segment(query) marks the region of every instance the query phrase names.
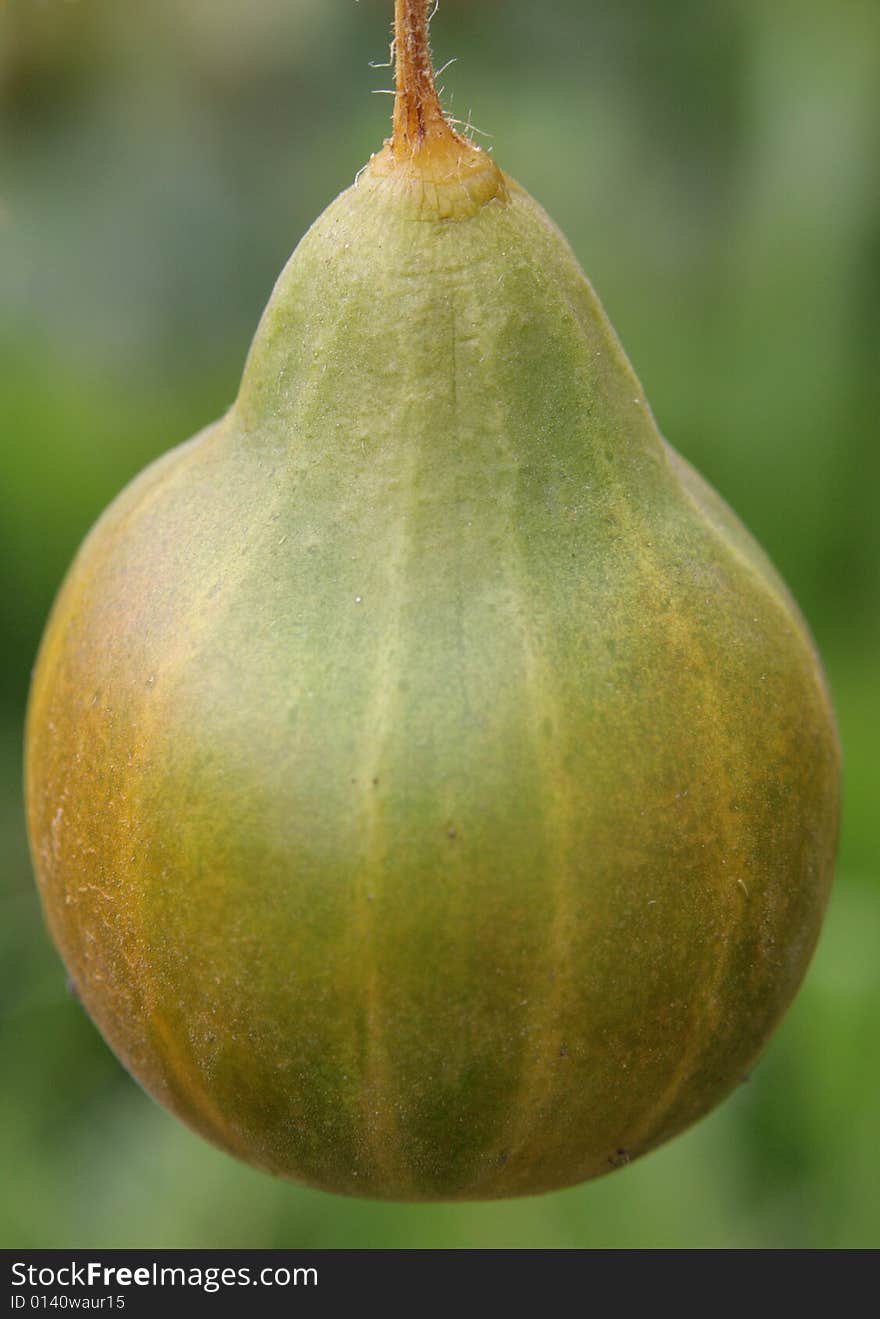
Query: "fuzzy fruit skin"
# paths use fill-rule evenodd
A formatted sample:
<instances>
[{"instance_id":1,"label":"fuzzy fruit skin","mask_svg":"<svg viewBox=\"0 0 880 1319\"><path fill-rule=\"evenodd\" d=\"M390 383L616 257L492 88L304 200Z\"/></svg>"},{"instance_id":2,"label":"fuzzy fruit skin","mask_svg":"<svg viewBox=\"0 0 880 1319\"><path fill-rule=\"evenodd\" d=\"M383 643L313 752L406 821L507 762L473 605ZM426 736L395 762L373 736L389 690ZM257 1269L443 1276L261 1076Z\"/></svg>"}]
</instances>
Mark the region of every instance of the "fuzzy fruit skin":
<instances>
[{"instance_id":1,"label":"fuzzy fruit skin","mask_svg":"<svg viewBox=\"0 0 880 1319\"><path fill-rule=\"evenodd\" d=\"M387 179L369 176L333 203L301 243L280 279L252 346L238 401L223 420L149 468L111 506L83 545L54 608L35 671L27 732L27 791L32 848L48 924L85 1005L113 1049L149 1092L210 1140L255 1165L331 1191L406 1200L495 1198L547 1191L597 1176L661 1143L706 1113L743 1078L795 993L814 947L831 881L838 826L839 747L821 667L804 623L772 567L729 509L660 437L637 379L569 248L539 207L514 184L464 218L438 220L405 205Z\"/></svg>"}]
</instances>

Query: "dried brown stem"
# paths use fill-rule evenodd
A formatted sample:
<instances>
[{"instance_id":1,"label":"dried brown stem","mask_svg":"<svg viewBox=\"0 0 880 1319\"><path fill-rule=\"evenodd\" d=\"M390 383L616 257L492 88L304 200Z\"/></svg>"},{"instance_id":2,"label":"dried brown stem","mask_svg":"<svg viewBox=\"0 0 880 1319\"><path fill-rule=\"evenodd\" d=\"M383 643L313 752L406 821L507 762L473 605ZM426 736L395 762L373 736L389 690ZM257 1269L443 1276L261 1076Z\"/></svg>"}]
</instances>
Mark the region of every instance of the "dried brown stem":
<instances>
[{"instance_id":1,"label":"dried brown stem","mask_svg":"<svg viewBox=\"0 0 880 1319\"><path fill-rule=\"evenodd\" d=\"M435 0L395 0L395 22L396 94L393 125L392 149L396 155L417 153L428 143L455 136L443 113L436 87L429 41L429 10L433 10Z\"/></svg>"}]
</instances>

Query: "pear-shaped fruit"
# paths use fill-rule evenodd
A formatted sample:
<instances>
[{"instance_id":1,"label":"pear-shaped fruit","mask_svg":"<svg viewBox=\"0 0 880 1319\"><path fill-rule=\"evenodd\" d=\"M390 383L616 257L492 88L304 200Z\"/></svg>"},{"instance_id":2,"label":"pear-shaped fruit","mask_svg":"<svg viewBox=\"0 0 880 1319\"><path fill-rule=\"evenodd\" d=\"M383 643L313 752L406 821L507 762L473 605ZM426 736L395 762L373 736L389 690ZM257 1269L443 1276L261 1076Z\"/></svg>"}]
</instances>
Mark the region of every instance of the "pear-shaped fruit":
<instances>
[{"instance_id":1,"label":"pear-shaped fruit","mask_svg":"<svg viewBox=\"0 0 880 1319\"><path fill-rule=\"evenodd\" d=\"M570 248L537 204L442 119L425 58L425 4L397 3L399 87L394 138L303 239L278 283L254 341L237 402L221 421L150 467L108 509L81 549L51 616L34 678L28 729L27 786L33 854L49 926L85 1005L119 1057L152 1094L216 1144L263 1168L334 1191L401 1199L501 1197L548 1190L599 1175L657 1145L707 1112L744 1076L796 991L816 940L831 879L838 821L839 746L820 664L801 616L771 565L725 504L661 438L637 379Z\"/></svg>"}]
</instances>

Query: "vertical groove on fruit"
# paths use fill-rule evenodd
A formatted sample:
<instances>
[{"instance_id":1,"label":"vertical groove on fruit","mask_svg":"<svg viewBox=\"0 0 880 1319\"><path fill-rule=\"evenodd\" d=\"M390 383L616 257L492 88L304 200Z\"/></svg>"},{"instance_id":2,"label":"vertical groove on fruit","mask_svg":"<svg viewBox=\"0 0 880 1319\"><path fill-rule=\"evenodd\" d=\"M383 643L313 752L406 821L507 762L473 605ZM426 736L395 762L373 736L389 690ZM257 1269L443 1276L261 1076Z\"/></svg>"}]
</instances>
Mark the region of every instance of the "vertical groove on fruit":
<instances>
[{"instance_id":1,"label":"vertical groove on fruit","mask_svg":"<svg viewBox=\"0 0 880 1319\"><path fill-rule=\"evenodd\" d=\"M383 813L386 746L392 729L402 664L400 615L407 593L406 567L410 552L410 517L419 453L416 443L410 447L400 485L408 491L383 551L386 589L381 601L371 602L371 609L381 609L369 702L364 714L361 761L357 776L365 836L363 860L356 878L354 930L358 937L351 955L363 965L365 1043L363 1111L368 1155L381 1177L403 1193L413 1182L404 1160L402 1135L396 1113L397 1079L386 1048L382 977L375 933L377 915L383 895L387 848Z\"/></svg>"},{"instance_id":2,"label":"vertical groove on fruit","mask_svg":"<svg viewBox=\"0 0 880 1319\"><path fill-rule=\"evenodd\" d=\"M497 1143L503 1148L503 1163L475 1183L471 1191L492 1182L509 1195L529 1173L521 1161L534 1141L533 1156L540 1161L542 1136L546 1131L546 1111L551 1102L556 1080L554 1072L563 1044L558 1015L571 979L569 934L572 920L569 885L572 803L570 783L559 756L549 749L561 746L558 734L564 716L553 695L553 678L534 635L534 601L528 597L529 576L525 568L515 510L510 508L510 538L505 578L514 607L525 677L526 715L533 755L544 787L539 807L545 844L544 863L551 912L544 959L530 987L529 1024L524 1035L521 1070L517 1088L511 1099L509 1126ZM507 438L510 431L510 415L503 409L493 432L509 466L518 471L517 457ZM558 732L553 739L542 736L542 725L547 721Z\"/></svg>"},{"instance_id":3,"label":"vertical groove on fruit","mask_svg":"<svg viewBox=\"0 0 880 1319\"><path fill-rule=\"evenodd\" d=\"M649 538L651 530L632 515L627 498L620 498L617 513L629 533L631 546L636 547L643 581L649 585L658 600L668 594L669 604L663 617L667 630L665 641L675 653L672 664L686 662L691 673L698 679L701 704L702 745L713 748L713 763L700 765L705 781L714 785L714 813L720 841L720 872L716 881L723 927L711 943L698 994L689 1011L690 1023L684 1049L665 1085L628 1138L634 1152L651 1139L675 1106L713 1041L715 1028L724 1009L723 985L732 958L735 933L742 919L743 903L750 896L739 887L736 871L741 859L736 852L741 835L733 819L729 799L734 786L728 781L728 768L739 752L724 710L723 695L695 629L687 623L688 605L673 574L665 570Z\"/></svg>"}]
</instances>

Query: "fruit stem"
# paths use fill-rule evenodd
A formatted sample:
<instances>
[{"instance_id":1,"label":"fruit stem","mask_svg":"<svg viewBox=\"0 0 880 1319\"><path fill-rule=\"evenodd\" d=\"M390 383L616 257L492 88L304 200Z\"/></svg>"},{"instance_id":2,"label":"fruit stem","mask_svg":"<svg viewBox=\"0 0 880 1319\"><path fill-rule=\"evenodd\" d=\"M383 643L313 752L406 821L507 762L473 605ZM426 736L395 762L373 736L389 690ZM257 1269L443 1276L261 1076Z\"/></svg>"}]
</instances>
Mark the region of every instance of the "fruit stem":
<instances>
[{"instance_id":1,"label":"fruit stem","mask_svg":"<svg viewBox=\"0 0 880 1319\"><path fill-rule=\"evenodd\" d=\"M391 147L395 156L414 155L430 145L444 139L455 139L456 135L444 116L436 86L429 41L429 10L433 13L436 0L395 0L394 50L396 65L396 92Z\"/></svg>"},{"instance_id":2,"label":"fruit stem","mask_svg":"<svg viewBox=\"0 0 880 1319\"><path fill-rule=\"evenodd\" d=\"M441 108L430 52L428 31L437 0L395 0L395 34L392 48L396 64L396 92L392 135L357 178L393 189L389 193L410 217L435 221L463 220L473 216L491 201L506 202L509 198L504 176L488 153L455 131Z\"/></svg>"}]
</instances>

